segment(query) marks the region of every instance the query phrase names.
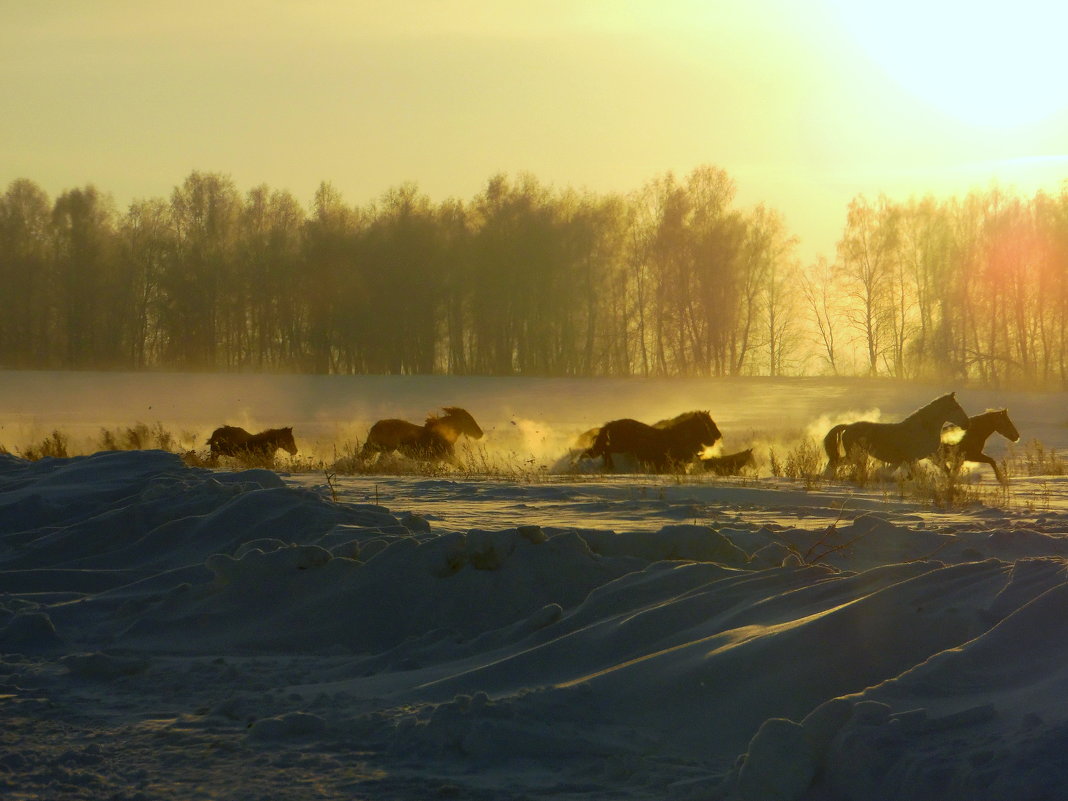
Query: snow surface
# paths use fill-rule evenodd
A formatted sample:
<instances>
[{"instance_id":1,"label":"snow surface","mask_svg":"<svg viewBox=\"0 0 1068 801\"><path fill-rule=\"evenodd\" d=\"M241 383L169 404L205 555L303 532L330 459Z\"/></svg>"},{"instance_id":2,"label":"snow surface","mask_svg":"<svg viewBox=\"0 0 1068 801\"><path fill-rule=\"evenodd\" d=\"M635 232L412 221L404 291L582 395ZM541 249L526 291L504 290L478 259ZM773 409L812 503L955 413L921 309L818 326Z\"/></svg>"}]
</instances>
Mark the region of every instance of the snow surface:
<instances>
[{"instance_id":1,"label":"snow surface","mask_svg":"<svg viewBox=\"0 0 1068 801\"><path fill-rule=\"evenodd\" d=\"M1061 476L1015 477L1005 503L942 511L884 490L829 483L811 491L784 479L542 475L520 482L485 477L345 476L197 469L160 450L29 461L0 453L0 797L16 799L417 799L912 799L1060 799L1068 797L1068 537L1068 480ZM1048 446L1063 447L1063 395L1017 395L1007 404L961 393L967 411L1008 404L1025 439L1042 424ZM888 402L856 393L843 400L894 415L939 393L921 385ZM757 403L752 417L712 414L725 432L767 430ZM482 417L506 431L499 409ZM986 487L993 477L978 470L970 479ZM689 395L672 408L695 408Z\"/></svg>"}]
</instances>

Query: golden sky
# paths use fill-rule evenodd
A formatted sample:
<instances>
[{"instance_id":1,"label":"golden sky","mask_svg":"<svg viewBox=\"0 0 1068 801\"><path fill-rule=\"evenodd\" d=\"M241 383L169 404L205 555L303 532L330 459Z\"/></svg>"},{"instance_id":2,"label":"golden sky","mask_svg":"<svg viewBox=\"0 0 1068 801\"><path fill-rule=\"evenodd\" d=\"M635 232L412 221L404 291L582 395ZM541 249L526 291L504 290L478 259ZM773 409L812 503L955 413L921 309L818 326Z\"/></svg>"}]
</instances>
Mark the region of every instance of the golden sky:
<instances>
[{"instance_id":1,"label":"golden sky","mask_svg":"<svg viewBox=\"0 0 1068 801\"><path fill-rule=\"evenodd\" d=\"M1026 194L1068 179L1068 5L1044 0L948 2L944 0L559 0L91 0L0 0L0 93L5 111L0 127L0 190L18 176L33 179L52 195L90 182L113 194L120 208L139 197L164 197L193 170L225 172L244 190L261 183L288 190L307 205L320 181L331 180L350 202L363 204L402 182L413 181L435 201L472 198L495 173L531 173L547 184L599 192L628 191L669 170L681 176L702 163L722 167L737 181L740 205L766 204L779 210L802 241L801 256L832 255L849 200L858 194L950 196L997 182Z\"/></svg>"}]
</instances>

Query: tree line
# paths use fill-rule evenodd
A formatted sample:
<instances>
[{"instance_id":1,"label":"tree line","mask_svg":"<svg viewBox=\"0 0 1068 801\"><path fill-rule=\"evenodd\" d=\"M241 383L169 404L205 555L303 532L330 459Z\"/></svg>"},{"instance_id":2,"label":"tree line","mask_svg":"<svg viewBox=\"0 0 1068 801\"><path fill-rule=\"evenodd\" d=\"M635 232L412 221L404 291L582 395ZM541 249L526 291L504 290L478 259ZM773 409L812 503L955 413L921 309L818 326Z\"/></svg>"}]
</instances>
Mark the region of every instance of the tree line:
<instances>
[{"instance_id":1,"label":"tree line","mask_svg":"<svg viewBox=\"0 0 1068 801\"><path fill-rule=\"evenodd\" d=\"M527 375L704 376L826 373L1044 384L1068 382L1068 182L1059 194L1023 199L995 187L957 199L853 199L834 258L803 265L781 214L765 206L737 208L734 182L722 169L705 166L680 179L666 173L629 194L600 194L548 188L532 176L493 176L475 198L434 203L413 184L400 185L365 205L349 205L330 183L322 183L306 210L289 192L258 186L242 194L225 174L193 172L165 199L138 200L119 213L110 197L92 185L64 192L53 201L29 178L13 181L0 199L0 368L237 370L349 373Z\"/></svg>"}]
</instances>

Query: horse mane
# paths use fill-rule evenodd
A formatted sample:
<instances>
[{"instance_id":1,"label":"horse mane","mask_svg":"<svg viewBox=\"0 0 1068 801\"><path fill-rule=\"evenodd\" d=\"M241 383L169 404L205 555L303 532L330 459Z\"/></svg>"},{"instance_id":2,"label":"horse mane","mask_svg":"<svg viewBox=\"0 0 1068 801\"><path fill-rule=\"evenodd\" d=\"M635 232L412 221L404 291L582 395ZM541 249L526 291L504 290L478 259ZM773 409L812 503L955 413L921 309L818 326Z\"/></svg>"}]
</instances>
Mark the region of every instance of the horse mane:
<instances>
[{"instance_id":1,"label":"horse mane","mask_svg":"<svg viewBox=\"0 0 1068 801\"><path fill-rule=\"evenodd\" d=\"M425 419L425 424L429 426L435 423L440 422L451 416L471 418L471 414L461 407L442 407L443 415L429 414Z\"/></svg>"},{"instance_id":2,"label":"horse mane","mask_svg":"<svg viewBox=\"0 0 1068 801\"><path fill-rule=\"evenodd\" d=\"M672 418L659 421L653 427L662 429L671 428L695 418L711 417L709 411L694 410L681 413Z\"/></svg>"},{"instance_id":3,"label":"horse mane","mask_svg":"<svg viewBox=\"0 0 1068 801\"><path fill-rule=\"evenodd\" d=\"M912 412L900 422L910 421L914 421L926 415L937 411L938 407L947 402L959 406L955 397L955 391L951 391L935 398Z\"/></svg>"},{"instance_id":4,"label":"horse mane","mask_svg":"<svg viewBox=\"0 0 1068 801\"><path fill-rule=\"evenodd\" d=\"M452 430L457 436L463 434L478 439L482 437L484 433L471 414L463 407L442 407L443 415L428 415L424 427L428 430L439 428L446 428Z\"/></svg>"}]
</instances>

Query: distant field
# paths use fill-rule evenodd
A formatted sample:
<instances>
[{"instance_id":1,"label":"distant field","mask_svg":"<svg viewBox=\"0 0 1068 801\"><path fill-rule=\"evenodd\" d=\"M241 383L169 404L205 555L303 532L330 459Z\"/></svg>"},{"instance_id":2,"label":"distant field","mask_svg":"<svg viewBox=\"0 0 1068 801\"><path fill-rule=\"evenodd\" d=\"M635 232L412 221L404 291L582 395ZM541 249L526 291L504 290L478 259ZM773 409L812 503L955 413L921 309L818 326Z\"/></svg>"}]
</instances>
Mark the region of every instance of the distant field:
<instances>
[{"instance_id":1,"label":"distant field","mask_svg":"<svg viewBox=\"0 0 1068 801\"><path fill-rule=\"evenodd\" d=\"M650 422L691 409L708 409L724 434L724 449L794 441L802 435L821 436L832 423L862 418L897 420L941 393L956 389L963 408L973 414L991 407L1008 407L1024 441L1037 439L1050 448L1068 448L1068 396L1064 393L1029 393L961 388L945 385L848 378L593 379L456 377L446 376L299 376L295 375L0 371L0 444L12 451L60 429L70 437L72 451L90 448L103 427L161 423L185 447L201 447L212 429L225 423L252 429L292 425L302 452L327 458L336 449L362 439L371 423L387 416L419 421L445 404L467 407L487 431L484 447L550 463L564 453L578 433L613 418L632 417ZM998 456L1006 443L992 436L988 452Z\"/></svg>"}]
</instances>

